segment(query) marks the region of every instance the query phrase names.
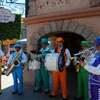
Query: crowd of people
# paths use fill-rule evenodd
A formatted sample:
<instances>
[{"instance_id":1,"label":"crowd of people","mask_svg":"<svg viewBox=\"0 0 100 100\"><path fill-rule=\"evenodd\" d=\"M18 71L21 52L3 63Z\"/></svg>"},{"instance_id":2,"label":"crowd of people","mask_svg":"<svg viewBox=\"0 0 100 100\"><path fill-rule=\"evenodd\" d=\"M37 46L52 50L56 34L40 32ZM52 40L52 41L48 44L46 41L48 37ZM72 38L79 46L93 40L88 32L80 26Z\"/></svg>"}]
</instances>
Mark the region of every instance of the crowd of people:
<instances>
[{"instance_id":1,"label":"crowd of people","mask_svg":"<svg viewBox=\"0 0 100 100\"><path fill-rule=\"evenodd\" d=\"M62 98L64 100L68 100L68 96L67 81L67 67L70 65L71 61L70 62L71 55L69 49L64 47L63 42L64 44L64 41L62 37L58 37L56 40L57 47L54 49L53 50L49 47L48 46L48 39L46 38L42 38L41 41L41 48L40 50L41 54L38 54L37 59L41 64L40 65L40 69L38 70L36 70L36 81L34 92L38 92L41 91L41 83L43 80L43 84L45 93L49 93L49 97L52 98L58 95L59 84L59 80L61 84L61 88ZM100 100L100 37L97 37L95 41L94 40L96 50L94 54L91 50L92 49L89 49L90 46L88 42L86 41L81 41L81 50L80 57L77 59L76 60L77 56L73 62L73 66L77 66L78 70L77 76L78 78L78 92L76 97L75 98L76 100L80 100L84 98L84 100ZM7 61L8 68L9 70L15 58L19 51L21 50L21 54L18 59L20 63L16 66L12 72L14 84L14 86L12 94L14 94L18 93L18 95L22 95L23 93L23 71L24 67L23 64L27 62L27 57L23 51L22 53L21 49L22 48L21 45L17 44L14 45L15 50L10 56L8 60ZM60 55L58 59L58 63L59 71L50 71L46 70L45 63L44 65L45 57L48 53L60 53ZM1 90L1 72L0 75L0 94L2 93ZM4 55L4 54L2 50L0 50L1 59ZM6 63L4 58L2 59L4 59L2 63ZM81 58L83 57L84 59ZM18 83L19 80L19 85ZM0 69L1 71L1 67Z\"/></svg>"}]
</instances>

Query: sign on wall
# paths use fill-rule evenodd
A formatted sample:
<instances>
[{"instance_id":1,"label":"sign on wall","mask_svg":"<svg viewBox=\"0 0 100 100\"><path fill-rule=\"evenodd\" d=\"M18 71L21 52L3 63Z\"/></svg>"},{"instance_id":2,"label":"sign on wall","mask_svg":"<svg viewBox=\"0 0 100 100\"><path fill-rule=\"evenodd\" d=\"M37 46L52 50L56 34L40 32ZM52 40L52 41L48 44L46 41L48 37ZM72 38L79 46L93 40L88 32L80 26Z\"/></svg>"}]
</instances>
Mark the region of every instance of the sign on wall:
<instances>
[{"instance_id":1,"label":"sign on wall","mask_svg":"<svg viewBox=\"0 0 100 100\"><path fill-rule=\"evenodd\" d=\"M2 8L0 8L0 23L6 23L15 21L15 14L12 14L10 10Z\"/></svg>"}]
</instances>

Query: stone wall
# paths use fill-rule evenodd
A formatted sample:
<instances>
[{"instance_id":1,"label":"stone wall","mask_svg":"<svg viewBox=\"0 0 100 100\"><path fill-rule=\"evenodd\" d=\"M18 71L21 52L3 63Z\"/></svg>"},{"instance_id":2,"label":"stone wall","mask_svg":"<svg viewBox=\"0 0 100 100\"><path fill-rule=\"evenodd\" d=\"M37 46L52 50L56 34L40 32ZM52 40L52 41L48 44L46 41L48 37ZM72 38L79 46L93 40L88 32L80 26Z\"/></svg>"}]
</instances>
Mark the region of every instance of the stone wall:
<instances>
[{"instance_id":1,"label":"stone wall","mask_svg":"<svg viewBox=\"0 0 100 100\"><path fill-rule=\"evenodd\" d=\"M37 7L37 11L38 15L43 14L53 13L55 12L68 11L68 10L71 11L72 10L85 8L89 7L89 0L38 0L36 1Z\"/></svg>"},{"instance_id":2,"label":"stone wall","mask_svg":"<svg viewBox=\"0 0 100 100\"><path fill-rule=\"evenodd\" d=\"M37 9L36 2L34 1L29 1L28 4L28 13L27 17L37 16L35 15L37 15Z\"/></svg>"},{"instance_id":3,"label":"stone wall","mask_svg":"<svg viewBox=\"0 0 100 100\"><path fill-rule=\"evenodd\" d=\"M40 15L54 13L62 12L63 10L63 12L68 11L80 9L89 7L90 5L90 0L29 0L28 5L28 16L27 17L37 16ZM93 5L93 2L91 2L91 5Z\"/></svg>"},{"instance_id":4,"label":"stone wall","mask_svg":"<svg viewBox=\"0 0 100 100\"><path fill-rule=\"evenodd\" d=\"M58 13L69 11L83 9L91 7L100 6L100 0L29 0L28 5L28 17L38 16L41 15L45 14Z\"/></svg>"}]
</instances>

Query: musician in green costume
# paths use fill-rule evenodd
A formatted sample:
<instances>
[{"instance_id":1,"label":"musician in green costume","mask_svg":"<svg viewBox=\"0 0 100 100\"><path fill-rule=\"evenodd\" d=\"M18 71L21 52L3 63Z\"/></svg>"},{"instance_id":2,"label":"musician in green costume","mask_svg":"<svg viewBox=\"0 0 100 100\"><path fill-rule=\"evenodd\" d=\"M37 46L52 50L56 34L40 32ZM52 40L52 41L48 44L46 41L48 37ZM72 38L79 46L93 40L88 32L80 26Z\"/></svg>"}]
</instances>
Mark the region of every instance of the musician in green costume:
<instances>
[{"instance_id":1,"label":"musician in green costume","mask_svg":"<svg viewBox=\"0 0 100 100\"><path fill-rule=\"evenodd\" d=\"M48 52L52 52L52 51L48 46L48 39L47 38L43 38L41 39L41 43L42 49L41 47L40 52L41 52L43 53L38 55L38 60L40 60L41 64L40 69L36 71L36 84L34 92L39 92L41 89L41 82L43 79L44 90L45 88L45 93L48 93L49 91L49 74L47 70L45 69L44 60L46 54L48 54Z\"/></svg>"},{"instance_id":2,"label":"musician in green costume","mask_svg":"<svg viewBox=\"0 0 100 100\"><path fill-rule=\"evenodd\" d=\"M84 100L89 100L88 87L88 80L89 72L84 69L80 64L79 67L79 71L77 75L78 75L78 93L76 97L74 98L78 100L79 99L83 99L84 97ZM82 40L81 45L82 50L84 50L88 49L89 46L88 42L87 41L83 41ZM85 52L87 55L87 56L85 60L87 61L87 64L90 60L88 58L89 54L90 56L90 51L88 50ZM84 54L83 53L83 55L84 55Z\"/></svg>"}]
</instances>

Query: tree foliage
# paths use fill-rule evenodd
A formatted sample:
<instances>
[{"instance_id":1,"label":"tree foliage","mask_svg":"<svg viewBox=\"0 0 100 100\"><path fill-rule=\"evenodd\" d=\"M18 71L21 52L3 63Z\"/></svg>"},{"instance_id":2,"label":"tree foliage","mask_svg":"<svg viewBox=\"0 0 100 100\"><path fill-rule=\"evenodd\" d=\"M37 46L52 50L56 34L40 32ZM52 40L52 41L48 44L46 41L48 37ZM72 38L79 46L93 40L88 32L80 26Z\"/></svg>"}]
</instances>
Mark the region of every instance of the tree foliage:
<instances>
[{"instance_id":1,"label":"tree foliage","mask_svg":"<svg viewBox=\"0 0 100 100\"><path fill-rule=\"evenodd\" d=\"M4 23L0 23L0 40L12 39L17 38L15 39L20 39L21 31L21 15L17 14L14 15L16 15L15 20L14 22Z\"/></svg>"}]
</instances>

